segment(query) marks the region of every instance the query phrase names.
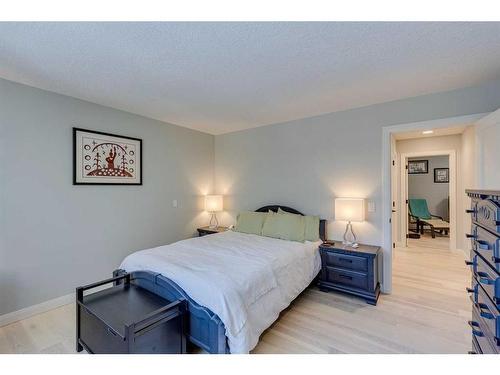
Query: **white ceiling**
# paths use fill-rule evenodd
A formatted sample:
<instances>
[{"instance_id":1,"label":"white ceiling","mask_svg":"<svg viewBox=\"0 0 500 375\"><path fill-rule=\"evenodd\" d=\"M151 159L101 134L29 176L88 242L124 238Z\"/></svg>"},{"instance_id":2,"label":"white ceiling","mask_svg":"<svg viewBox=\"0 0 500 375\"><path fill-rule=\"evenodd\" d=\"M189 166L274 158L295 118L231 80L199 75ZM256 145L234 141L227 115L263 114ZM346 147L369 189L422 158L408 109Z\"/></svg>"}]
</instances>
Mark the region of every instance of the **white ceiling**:
<instances>
[{"instance_id":1,"label":"white ceiling","mask_svg":"<svg viewBox=\"0 0 500 375\"><path fill-rule=\"evenodd\" d=\"M0 77L210 133L217 134L408 97L474 85L500 77L500 23L182 23L164 23L0 23Z\"/></svg>"}]
</instances>

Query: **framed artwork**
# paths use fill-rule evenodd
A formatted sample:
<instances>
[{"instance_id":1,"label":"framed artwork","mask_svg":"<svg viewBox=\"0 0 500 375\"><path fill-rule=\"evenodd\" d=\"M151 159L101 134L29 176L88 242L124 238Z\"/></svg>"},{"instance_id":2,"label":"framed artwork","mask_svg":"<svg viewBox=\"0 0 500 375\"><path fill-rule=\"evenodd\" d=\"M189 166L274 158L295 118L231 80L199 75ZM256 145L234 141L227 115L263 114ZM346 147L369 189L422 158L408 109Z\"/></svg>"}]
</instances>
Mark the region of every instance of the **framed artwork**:
<instances>
[{"instance_id":1,"label":"framed artwork","mask_svg":"<svg viewBox=\"0 0 500 375\"><path fill-rule=\"evenodd\" d=\"M434 183L449 183L449 168L434 168Z\"/></svg>"},{"instance_id":2,"label":"framed artwork","mask_svg":"<svg viewBox=\"0 0 500 375\"><path fill-rule=\"evenodd\" d=\"M408 162L408 173L411 174L427 174L428 172L428 160L411 160L409 161Z\"/></svg>"},{"instance_id":3,"label":"framed artwork","mask_svg":"<svg viewBox=\"0 0 500 375\"><path fill-rule=\"evenodd\" d=\"M142 140L140 139L95 131L77 128L73 128L73 185L95 185L99 184L106 185L142 185Z\"/></svg>"}]
</instances>

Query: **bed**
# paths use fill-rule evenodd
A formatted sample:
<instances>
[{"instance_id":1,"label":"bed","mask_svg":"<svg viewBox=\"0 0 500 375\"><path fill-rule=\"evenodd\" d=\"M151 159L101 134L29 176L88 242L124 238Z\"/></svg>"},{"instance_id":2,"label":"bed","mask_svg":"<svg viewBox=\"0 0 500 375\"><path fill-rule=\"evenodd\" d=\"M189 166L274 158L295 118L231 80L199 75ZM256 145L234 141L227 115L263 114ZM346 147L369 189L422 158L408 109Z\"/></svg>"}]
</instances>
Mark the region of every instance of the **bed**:
<instances>
[{"instance_id":1,"label":"bed","mask_svg":"<svg viewBox=\"0 0 500 375\"><path fill-rule=\"evenodd\" d=\"M278 317L280 312L284 309L315 279L321 268L318 246L320 242L296 242L237 232L229 231L221 233L180 241L170 245L135 252L124 259L119 269L114 272L115 277L127 272L132 273L134 283L169 300L184 298L188 304L188 325L186 335L188 341L209 353L247 353L257 345L260 336ZM272 205L259 208L256 212L281 211L303 215L299 211L285 206ZM326 239L326 221L321 219L319 228L321 241Z\"/></svg>"}]
</instances>

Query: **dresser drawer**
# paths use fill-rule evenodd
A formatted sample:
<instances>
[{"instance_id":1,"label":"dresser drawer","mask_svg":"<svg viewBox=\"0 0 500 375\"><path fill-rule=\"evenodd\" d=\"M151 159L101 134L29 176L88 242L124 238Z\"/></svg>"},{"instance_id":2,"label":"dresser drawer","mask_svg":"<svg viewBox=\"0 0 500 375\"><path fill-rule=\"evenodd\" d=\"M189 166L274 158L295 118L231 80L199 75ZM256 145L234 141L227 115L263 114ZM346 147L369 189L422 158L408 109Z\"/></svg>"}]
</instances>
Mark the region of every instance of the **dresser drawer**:
<instances>
[{"instance_id":1,"label":"dresser drawer","mask_svg":"<svg viewBox=\"0 0 500 375\"><path fill-rule=\"evenodd\" d=\"M471 277L471 286L470 288L466 288L466 290L470 295L471 300L473 303L477 302L478 288L480 287L478 282L476 278L475 277ZM475 255L476 260L478 256L479 255ZM472 266L475 267L475 266L476 265Z\"/></svg>"},{"instance_id":2,"label":"dresser drawer","mask_svg":"<svg viewBox=\"0 0 500 375\"><path fill-rule=\"evenodd\" d=\"M333 266L333 267L364 272L368 272L368 259L364 257L350 255L328 251L324 251L324 255L327 266Z\"/></svg>"},{"instance_id":3,"label":"dresser drawer","mask_svg":"<svg viewBox=\"0 0 500 375\"><path fill-rule=\"evenodd\" d=\"M481 225L496 233L500 235L500 207L499 203L490 199L486 199L484 200L480 200L476 202L475 215L475 221Z\"/></svg>"},{"instance_id":4,"label":"dresser drawer","mask_svg":"<svg viewBox=\"0 0 500 375\"><path fill-rule=\"evenodd\" d=\"M473 309L472 314L472 320L468 322L468 323L471 328L473 339L476 339L476 342L479 347L482 354L496 354L497 350L493 347L489 338L488 337L488 332L487 328L481 323L481 319L478 314L474 307Z\"/></svg>"},{"instance_id":5,"label":"dresser drawer","mask_svg":"<svg viewBox=\"0 0 500 375\"><path fill-rule=\"evenodd\" d=\"M128 352L128 342L117 332L107 325L93 314L82 306L78 306L80 313L79 330L80 328L80 338L85 344L87 349L92 351L92 353L121 354L124 354Z\"/></svg>"},{"instance_id":6,"label":"dresser drawer","mask_svg":"<svg viewBox=\"0 0 500 375\"><path fill-rule=\"evenodd\" d=\"M499 276L482 257L478 255L475 259L475 263L472 267L474 277L484 290L493 303L500 309L500 278Z\"/></svg>"},{"instance_id":7,"label":"dresser drawer","mask_svg":"<svg viewBox=\"0 0 500 375\"><path fill-rule=\"evenodd\" d=\"M369 281L367 275L365 274L327 266L326 268L327 276L327 282L334 283L338 285L342 285L364 290L367 290L369 286Z\"/></svg>"},{"instance_id":8,"label":"dresser drawer","mask_svg":"<svg viewBox=\"0 0 500 375\"><path fill-rule=\"evenodd\" d=\"M468 353L470 354L483 354L475 336L472 336L472 351Z\"/></svg>"},{"instance_id":9,"label":"dresser drawer","mask_svg":"<svg viewBox=\"0 0 500 375\"><path fill-rule=\"evenodd\" d=\"M490 339L492 346L499 348L500 330L500 318L499 313L495 306L485 292L480 286L478 289L478 295L477 302L474 302L474 308L481 321L481 327L488 327L484 330L486 336Z\"/></svg>"},{"instance_id":10,"label":"dresser drawer","mask_svg":"<svg viewBox=\"0 0 500 375\"><path fill-rule=\"evenodd\" d=\"M491 266L493 268L500 272L500 237L499 237L480 227L481 226L476 226L473 230L474 235L473 242L473 249L477 251ZM473 223L473 228L475 225Z\"/></svg>"},{"instance_id":11,"label":"dresser drawer","mask_svg":"<svg viewBox=\"0 0 500 375\"><path fill-rule=\"evenodd\" d=\"M471 220L474 221L472 222L477 221L477 207L478 199L472 198L471 201L471 205L470 209L467 209L466 212L467 213L471 215Z\"/></svg>"}]
</instances>

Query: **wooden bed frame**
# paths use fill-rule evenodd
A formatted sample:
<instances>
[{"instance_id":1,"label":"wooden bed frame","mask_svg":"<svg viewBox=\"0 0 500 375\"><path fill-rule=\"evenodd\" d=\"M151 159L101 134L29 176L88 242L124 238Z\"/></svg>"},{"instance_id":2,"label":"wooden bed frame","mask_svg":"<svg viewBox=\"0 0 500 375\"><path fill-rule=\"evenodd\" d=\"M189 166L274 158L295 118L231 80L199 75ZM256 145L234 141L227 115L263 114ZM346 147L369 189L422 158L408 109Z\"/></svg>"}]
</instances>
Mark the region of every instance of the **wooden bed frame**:
<instances>
[{"instance_id":1,"label":"wooden bed frame","mask_svg":"<svg viewBox=\"0 0 500 375\"><path fill-rule=\"evenodd\" d=\"M187 311L188 313L186 337L187 341L199 347L209 353L218 354L228 354L230 353L225 334L225 326L219 317L209 309L200 305L190 298L184 290L171 280L158 273L146 271L139 271L137 272L132 272L130 282L146 289L168 300L172 301L183 298L187 301ZM257 209L256 212L266 212L270 211L277 212L280 207L283 211L299 215L303 215L301 212L289 207L278 205L269 205ZM319 236L321 240L325 241L327 237L326 230L326 220L320 220ZM113 277L122 276L126 271L119 269L113 272Z\"/></svg>"}]
</instances>

